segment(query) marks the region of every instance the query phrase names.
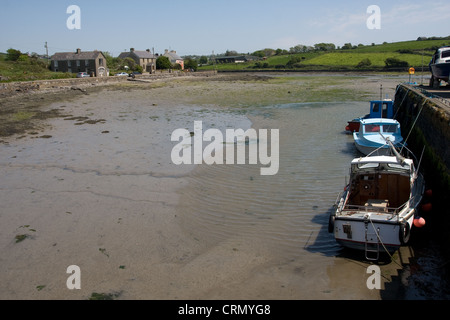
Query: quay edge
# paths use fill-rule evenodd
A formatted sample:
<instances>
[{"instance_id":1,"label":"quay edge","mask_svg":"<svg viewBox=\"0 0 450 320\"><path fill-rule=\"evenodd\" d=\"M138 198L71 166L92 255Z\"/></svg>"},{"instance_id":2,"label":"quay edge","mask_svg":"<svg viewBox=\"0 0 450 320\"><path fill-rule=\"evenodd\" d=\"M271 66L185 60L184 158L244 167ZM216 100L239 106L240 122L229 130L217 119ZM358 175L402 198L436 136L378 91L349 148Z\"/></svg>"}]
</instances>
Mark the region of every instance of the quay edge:
<instances>
[{"instance_id":1,"label":"quay edge","mask_svg":"<svg viewBox=\"0 0 450 320\"><path fill-rule=\"evenodd\" d=\"M420 168L425 177L427 188L432 190L432 196L429 200L432 204L432 211L423 210L419 213L427 220L429 235L436 236L436 240L441 243L446 255L450 256L450 211L447 198L450 193L450 100L435 97L422 87L412 86L408 84L401 84L397 87L394 106L395 118L401 123L402 133L407 140L408 148L420 159L423 151L423 156Z\"/></svg>"}]
</instances>

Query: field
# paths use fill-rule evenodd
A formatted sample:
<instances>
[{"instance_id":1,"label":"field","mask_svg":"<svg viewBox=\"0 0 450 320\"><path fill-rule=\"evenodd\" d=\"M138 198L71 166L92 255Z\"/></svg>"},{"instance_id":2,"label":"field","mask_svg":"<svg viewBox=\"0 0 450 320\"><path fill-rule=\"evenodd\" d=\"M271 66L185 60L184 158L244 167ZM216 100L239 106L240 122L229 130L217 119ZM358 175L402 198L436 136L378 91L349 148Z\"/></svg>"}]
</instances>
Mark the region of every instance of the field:
<instances>
[{"instance_id":1,"label":"field","mask_svg":"<svg viewBox=\"0 0 450 320\"><path fill-rule=\"evenodd\" d=\"M312 52L272 56L262 61L234 64L223 64L204 66L200 70L215 69L220 71L272 69L313 70L358 70L357 65L362 61L366 59L370 60L371 64L363 69L366 70L382 71L386 65L385 61L389 58L394 58L405 62L410 66L417 68L424 66L426 70L431 57L436 49L442 46L450 45L450 40L439 40L407 41L391 43L387 43L376 45L358 46L351 49L341 49L330 52ZM290 66L289 61L293 61Z\"/></svg>"}]
</instances>

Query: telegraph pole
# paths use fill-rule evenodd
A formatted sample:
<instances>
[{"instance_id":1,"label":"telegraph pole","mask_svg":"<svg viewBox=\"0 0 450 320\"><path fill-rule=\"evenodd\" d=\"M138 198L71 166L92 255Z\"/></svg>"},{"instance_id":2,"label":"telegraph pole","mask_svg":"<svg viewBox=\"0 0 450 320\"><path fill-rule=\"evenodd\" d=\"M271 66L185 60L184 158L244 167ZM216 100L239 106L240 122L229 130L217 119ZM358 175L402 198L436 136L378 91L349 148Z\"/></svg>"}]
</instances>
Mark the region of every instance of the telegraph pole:
<instances>
[{"instance_id":1,"label":"telegraph pole","mask_svg":"<svg viewBox=\"0 0 450 320\"><path fill-rule=\"evenodd\" d=\"M47 64L47 66L49 62L48 49L47 41L46 40L44 48L45 46L46 50Z\"/></svg>"}]
</instances>

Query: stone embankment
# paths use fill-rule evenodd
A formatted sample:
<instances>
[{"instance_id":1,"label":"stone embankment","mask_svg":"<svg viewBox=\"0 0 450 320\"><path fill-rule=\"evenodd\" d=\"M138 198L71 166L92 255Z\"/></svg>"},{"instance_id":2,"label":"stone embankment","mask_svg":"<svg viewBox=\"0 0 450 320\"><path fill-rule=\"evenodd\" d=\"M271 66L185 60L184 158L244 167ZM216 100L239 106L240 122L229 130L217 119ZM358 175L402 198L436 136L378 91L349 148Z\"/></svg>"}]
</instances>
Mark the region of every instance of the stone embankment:
<instances>
[{"instance_id":1,"label":"stone embankment","mask_svg":"<svg viewBox=\"0 0 450 320\"><path fill-rule=\"evenodd\" d=\"M420 160L423 151L423 157L420 164L420 169L424 173L428 188L432 190L433 194L432 198L433 208L432 212L422 212L430 221L439 235L443 238L444 242L450 244L450 234L447 229L450 225L450 211L447 200L450 193L450 100L443 98L448 90L438 96L429 92L424 88L402 84L397 87L395 102L396 119L401 123L403 136L407 139L408 148L410 148Z\"/></svg>"},{"instance_id":2,"label":"stone embankment","mask_svg":"<svg viewBox=\"0 0 450 320\"><path fill-rule=\"evenodd\" d=\"M153 80L164 79L178 77L193 76L197 77L202 76L211 76L216 74L216 71L196 72L188 72L175 71L171 72L158 72L154 74L148 74L138 75L133 78L122 76L117 76L85 78L75 78L61 79L43 80L16 82L0 83L0 97L10 96L19 93L50 90L71 89L82 90L87 87L102 85L106 85L141 79L148 81Z\"/></svg>"}]
</instances>

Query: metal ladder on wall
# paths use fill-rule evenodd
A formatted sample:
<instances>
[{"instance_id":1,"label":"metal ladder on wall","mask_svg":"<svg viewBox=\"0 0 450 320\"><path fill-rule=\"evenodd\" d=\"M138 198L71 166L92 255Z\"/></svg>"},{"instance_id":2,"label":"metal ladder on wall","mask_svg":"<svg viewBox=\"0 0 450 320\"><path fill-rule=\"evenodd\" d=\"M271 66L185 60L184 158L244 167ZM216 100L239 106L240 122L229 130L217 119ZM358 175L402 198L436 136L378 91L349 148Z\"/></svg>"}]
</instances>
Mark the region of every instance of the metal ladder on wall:
<instances>
[{"instance_id":1,"label":"metal ladder on wall","mask_svg":"<svg viewBox=\"0 0 450 320\"><path fill-rule=\"evenodd\" d=\"M379 260L380 250L379 251L380 247L379 235L380 229L375 230L373 224L369 223L369 221L366 221L365 226L365 256L367 260L375 261Z\"/></svg>"}]
</instances>

